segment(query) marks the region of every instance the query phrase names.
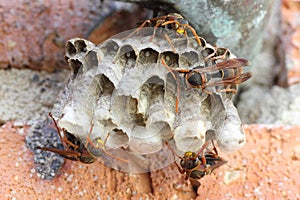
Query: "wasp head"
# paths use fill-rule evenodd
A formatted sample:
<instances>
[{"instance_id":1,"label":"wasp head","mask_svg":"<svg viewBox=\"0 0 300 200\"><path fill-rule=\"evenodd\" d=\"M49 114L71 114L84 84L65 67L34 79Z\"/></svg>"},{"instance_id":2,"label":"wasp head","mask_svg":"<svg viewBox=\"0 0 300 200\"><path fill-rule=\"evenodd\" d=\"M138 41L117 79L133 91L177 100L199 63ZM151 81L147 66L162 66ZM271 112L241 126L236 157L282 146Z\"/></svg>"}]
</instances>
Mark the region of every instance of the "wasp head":
<instances>
[{"instance_id":1,"label":"wasp head","mask_svg":"<svg viewBox=\"0 0 300 200\"><path fill-rule=\"evenodd\" d=\"M186 151L183 157L180 162L181 167L185 169L192 169L196 167L197 165L198 167L199 162L200 162L196 154L196 153L188 151L187 153Z\"/></svg>"}]
</instances>

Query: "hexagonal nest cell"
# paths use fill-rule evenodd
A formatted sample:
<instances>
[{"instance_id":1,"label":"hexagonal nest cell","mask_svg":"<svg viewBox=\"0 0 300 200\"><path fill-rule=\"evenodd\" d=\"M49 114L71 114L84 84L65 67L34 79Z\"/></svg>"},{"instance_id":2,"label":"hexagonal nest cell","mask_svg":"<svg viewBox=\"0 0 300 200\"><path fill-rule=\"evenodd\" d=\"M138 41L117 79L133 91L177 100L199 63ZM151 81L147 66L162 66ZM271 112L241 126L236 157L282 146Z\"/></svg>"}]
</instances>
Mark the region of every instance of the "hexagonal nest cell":
<instances>
[{"instance_id":1,"label":"hexagonal nest cell","mask_svg":"<svg viewBox=\"0 0 300 200\"><path fill-rule=\"evenodd\" d=\"M246 141L237 112L231 100L233 93L219 92L221 85L213 82L222 83L222 77L215 77L221 72L216 67L204 72L209 77L214 77L207 81L208 87L204 89L189 86L187 79L187 72L177 73L178 70L202 69L236 58L227 48L213 47L200 37L201 45L198 44L194 37L171 35L161 30L154 35L153 29L149 28L138 32L131 37L125 32L107 40L103 43L97 46L87 40L76 38L68 41L66 48L66 59L72 69L72 73L68 83L53 111L60 127L73 134L83 142L92 141L87 147L92 154L111 167L125 171L136 172L142 172L154 170L164 167L174 161L173 153L164 145L164 141L168 141L175 151L197 151L205 141L212 139L216 141L221 150L232 152L242 147ZM126 159L127 163L118 158ZM236 89L235 84L231 88Z\"/></svg>"}]
</instances>

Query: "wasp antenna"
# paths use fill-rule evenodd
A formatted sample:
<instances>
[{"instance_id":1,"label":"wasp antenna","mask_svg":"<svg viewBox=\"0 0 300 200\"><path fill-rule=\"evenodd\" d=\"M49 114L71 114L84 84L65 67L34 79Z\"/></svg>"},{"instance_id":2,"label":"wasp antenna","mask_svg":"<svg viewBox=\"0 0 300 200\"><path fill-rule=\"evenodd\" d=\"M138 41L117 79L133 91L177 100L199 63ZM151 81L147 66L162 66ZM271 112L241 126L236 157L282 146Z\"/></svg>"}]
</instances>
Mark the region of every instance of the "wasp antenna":
<instances>
[{"instance_id":1,"label":"wasp antenna","mask_svg":"<svg viewBox=\"0 0 300 200\"><path fill-rule=\"evenodd\" d=\"M190 30L193 34L195 36L196 40L200 47L202 46L201 42L198 35L197 34L194 28L187 24L182 25L184 26L190 29Z\"/></svg>"},{"instance_id":2,"label":"wasp antenna","mask_svg":"<svg viewBox=\"0 0 300 200\"><path fill-rule=\"evenodd\" d=\"M170 150L171 150L174 155L176 155L176 157L180 158L178 159L183 159L183 157L179 156L169 144L166 140L165 143Z\"/></svg>"},{"instance_id":3,"label":"wasp antenna","mask_svg":"<svg viewBox=\"0 0 300 200\"><path fill-rule=\"evenodd\" d=\"M202 152L203 154L204 149L209 145L210 141L207 141L207 142L203 144L201 148L198 152L196 156L197 158Z\"/></svg>"},{"instance_id":4,"label":"wasp antenna","mask_svg":"<svg viewBox=\"0 0 300 200\"><path fill-rule=\"evenodd\" d=\"M213 141L214 140L211 140L213 147L213 149L216 155L218 156L218 152Z\"/></svg>"},{"instance_id":5,"label":"wasp antenna","mask_svg":"<svg viewBox=\"0 0 300 200\"><path fill-rule=\"evenodd\" d=\"M89 143L92 145L93 145L93 144L90 138L93 128L94 125L92 124L90 128L89 132L86 138L85 148L86 146L86 149Z\"/></svg>"},{"instance_id":6,"label":"wasp antenna","mask_svg":"<svg viewBox=\"0 0 300 200\"><path fill-rule=\"evenodd\" d=\"M48 114L52 120L54 124L60 139L63 144L63 139L61 135L60 128L59 129L58 125L51 112L48 113Z\"/></svg>"}]
</instances>

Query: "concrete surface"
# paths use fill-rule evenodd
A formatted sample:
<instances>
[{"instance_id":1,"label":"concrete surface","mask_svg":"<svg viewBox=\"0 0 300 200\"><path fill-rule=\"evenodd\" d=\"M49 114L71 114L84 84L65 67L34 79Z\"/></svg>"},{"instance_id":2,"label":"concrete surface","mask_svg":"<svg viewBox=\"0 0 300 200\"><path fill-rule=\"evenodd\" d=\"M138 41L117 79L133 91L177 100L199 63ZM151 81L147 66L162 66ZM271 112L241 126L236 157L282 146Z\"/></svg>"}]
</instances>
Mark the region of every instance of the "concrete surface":
<instances>
[{"instance_id":1,"label":"concrete surface","mask_svg":"<svg viewBox=\"0 0 300 200\"><path fill-rule=\"evenodd\" d=\"M237 107L241 118L244 123L259 123L270 124L293 125L300 125L300 111L299 107L300 91L300 76L299 61L300 57L299 44L300 39L299 34L300 28L299 24L300 8L300 3L296 1L287 1L282 2L281 13L277 13L278 18L282 13L281 24L275 16L270 21L268 30L265 34L264 45L264 51L255 58L250 69L253 73L253 77L245 85L241 94L238 99Z\"/></svg>"},{"instance_id":2,"label":"concrete surface","mask_svg":"<svg viewBox=\"0 0 300 200\"><path fill-rule=\"evenodd\" d=\"M261 87L254 86L240 95L240 101L237 107L241 118L244 123L257 123L266 124L289 125L293 125L300 126L300 84L296 84L290 86L286 88L275 86L270 89L261 88Z\"/></svg>"},{"instance_id":3,"label":"concrete surface","mask_svg":"<svg viewBox=\"0 0 300 200\"><path fill-rule=\"evenodd\" d=\"M64 85L68 78L68 71L61 71L56 73L52 73L33 71L26 69L21 70L12 68L13 69L0 70L0 123L14 120L20 122L27 122L33 120L43 120L48 119L47 113L51 110L56 100L60 90L64 89Z\"/></svg>"},{"instance_id":4,"label":"concrete surface","mask_svg":"<svg viewBox=\"0 0 300 200\"><path fill-rule=\"evenodd\" d=\"M173 12L176 10L182 14L193 26L198 33L200 35L206 39L209 43L227 47L233 51L238 57L246 57L249 59L253 59L257 54L261 52L263 33L266 29L266 25L274 9L279 8L280 1L268 0L234 0L228 1L218 0L214 1L200 0L192 0L188 1L176 0L159 0L160 4L167 4L159 8L165 9L165 12ZM151 0L119 0L119 1L139 3L144 6L151 8L159 7Z\"/></svg>"}]
</instances>

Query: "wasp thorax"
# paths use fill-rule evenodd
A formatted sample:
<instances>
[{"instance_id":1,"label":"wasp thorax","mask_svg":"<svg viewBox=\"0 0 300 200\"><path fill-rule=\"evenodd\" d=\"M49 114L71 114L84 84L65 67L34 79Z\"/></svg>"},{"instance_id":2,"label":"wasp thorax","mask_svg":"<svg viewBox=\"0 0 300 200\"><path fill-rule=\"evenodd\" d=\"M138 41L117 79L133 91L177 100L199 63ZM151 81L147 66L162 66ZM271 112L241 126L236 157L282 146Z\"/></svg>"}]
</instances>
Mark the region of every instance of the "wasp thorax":
<instances>
[{"instance_id":1,"label":"wasp thorax","mask_svg":"<svg viewBox=\"0 0 300 200\"><path fill-rule=\"evenodd\" d=\"M186 75L187 76L187 80L190 85L195 86L200 86L202 85L204 80L202 78L201 74L193 72L191 72Z\"/></svg>"},{"instance_id":2,"label":"wasp thorax","mask_svg":"<svg viewBox=\"0 0 300 200\"><path fill-rule=\"evenodd\" d=\"M183 158L181 159L180 164L182 168L187 169L192 169L196 167L199 163L199 159L196 154L196 153L188 151L188 152L185 153Z\"/></svg>"}]
</instances>

